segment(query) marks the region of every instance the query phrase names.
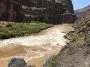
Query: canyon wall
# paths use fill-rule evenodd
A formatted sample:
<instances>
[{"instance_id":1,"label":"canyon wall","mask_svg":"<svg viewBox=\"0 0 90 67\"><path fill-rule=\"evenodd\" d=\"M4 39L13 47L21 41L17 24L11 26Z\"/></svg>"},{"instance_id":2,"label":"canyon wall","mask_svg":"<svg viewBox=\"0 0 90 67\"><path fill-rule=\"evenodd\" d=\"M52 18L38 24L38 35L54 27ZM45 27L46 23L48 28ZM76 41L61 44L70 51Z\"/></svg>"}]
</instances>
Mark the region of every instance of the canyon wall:
<instances>
[{"instance_id":1,"label":"canyon wall","mask_svg":"<svg viewBox=\"0 0 90 67\"><path fill-rule=\"evenodd\" d=\"M52 23L61 23L62 21L66 23L70 23L74 21L75 19L75 15L72 13L74 13L73 8L72 1L70 0L11 0L3 1L5 0L0 0L0 20L11 21L40 21Z\"/></svg>"}]
</instances>

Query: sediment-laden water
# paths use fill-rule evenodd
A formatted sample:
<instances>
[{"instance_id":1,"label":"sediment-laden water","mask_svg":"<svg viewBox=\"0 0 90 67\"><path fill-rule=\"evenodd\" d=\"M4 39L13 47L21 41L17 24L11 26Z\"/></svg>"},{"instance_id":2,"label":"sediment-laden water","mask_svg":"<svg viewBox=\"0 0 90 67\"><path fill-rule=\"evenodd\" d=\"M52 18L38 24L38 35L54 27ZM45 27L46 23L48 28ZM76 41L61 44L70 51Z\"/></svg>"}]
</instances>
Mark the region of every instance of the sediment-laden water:
<instances>
[{"instance_id":1,"label":"sediment-laden water","mask_svg":"<svg viewBox=\"0 0 90 67\"><path fill-rule=\"evenodd\" d=\"M68 31L72 31L74 30L71 26L70 24L64 24L60 25L56 25L53 27L47 29L41 32L34 36L33 35L31 36L17 38L13 38L0 41L0 67L7 67L8 63L10 59L10 58L15 57L17 57L24 58L29 66L29 64L36 65L36 67L40 67L45 63L47 59L51 57L53 55L59 52L62 47L66 45L66 42L70 42L68 40L63 37L67 34L66 33L70 32Z\"/></svg>"}]
</instances>

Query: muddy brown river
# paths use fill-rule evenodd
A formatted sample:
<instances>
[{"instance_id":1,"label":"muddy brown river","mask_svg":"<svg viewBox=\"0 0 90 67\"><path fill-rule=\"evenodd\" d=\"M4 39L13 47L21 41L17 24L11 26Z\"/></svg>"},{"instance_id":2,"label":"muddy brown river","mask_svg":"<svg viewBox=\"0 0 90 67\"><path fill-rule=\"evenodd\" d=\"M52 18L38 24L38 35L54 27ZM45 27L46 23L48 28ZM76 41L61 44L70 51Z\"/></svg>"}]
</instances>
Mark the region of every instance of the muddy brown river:
<instances>
[{"instance_id":1,"label":"muddy brown river","mask_svg":"<svg viewBox=\"0 0 90 67\"><path fill-rule=\"evenodd\" d=\"M65 43L70 41L64 38L64 37L66 34L67 33L70 31L71 31L75 30L73 29L71 24L62 24L60 25L56 25L53 27L49 28L45 30L44 30L36 35L29 36L25 37L13 38L0 41L0 67L7 67L10 60L10 59L14 57L14 58L16 57L25 59L25 60L29 66L29 64L33 65L36 65L36 67L42 67L45 62L52 56L58 53L59 53L60 49L67 44Z\"/></svg>"}]
</instances>

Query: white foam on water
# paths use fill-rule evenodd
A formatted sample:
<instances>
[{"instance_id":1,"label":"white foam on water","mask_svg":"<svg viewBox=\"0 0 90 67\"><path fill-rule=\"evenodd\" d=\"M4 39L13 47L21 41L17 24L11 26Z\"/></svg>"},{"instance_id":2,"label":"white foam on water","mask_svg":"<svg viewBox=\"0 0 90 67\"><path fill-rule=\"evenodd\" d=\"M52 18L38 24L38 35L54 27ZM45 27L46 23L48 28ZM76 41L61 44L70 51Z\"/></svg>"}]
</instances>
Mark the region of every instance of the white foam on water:
<instances>
[{"instance_id":1,"label":"white foam on water","mask_svg":"<svg viewBox=\"0 0 90 67\"><path fill-rule=\"evenodd\" d=\"M17 44L17 45L23 45L23 46L35 46L35 45L42 46L42 45L45 45L48 44L54 46L58 44L58 45L62 45L62 46L66 45L66 42L67 40L64 37L66 35L66 33L62 33L65 32L65 30L62 30L64 28L65 29L65 26L62 25L62 26L61 25L59 26L59 25L58 26L55 26L46 30L45 34L42 34L42 35L36 35L36 36L27 36L27 37L20 37L20 38L11 38L11 39L2 40L2 41L0 41L0 47L2 47L2 46L6 46L11 44L16 45ZM69 29L67 29L67 27L66 28L68 31ZM68 28L71 28L68 26ZM61 26L61 27L60 26Z\"/></svg>"},{"instance_id":2,"label":"white foam on water","mask_svg":"<svg viewBox=\"0 0 90 67\"><path fill-rule=\"evenodd\" d=\"M61 48L66 45L66 42L70 42L68 40L63 37L65 36L67 32L75 30L71 27L71 26L67 24L62 24L64 25L55 25L55 26L45 30L34 36L34 35L29 36L25 37L13 38L2 40L0 42L0 47L6 47L2 50L9 49L9 50L14 48L11 48L16 46L20 45L18 46L22 45L23 47L25 46L24 50L25 50L26 53L24 54L17 55L17 54L14 56L9 56L4 58L0 58L0 60L4 61L4 63L5 65L5 62L8 62L6 61L14 57L15 59L15 57L17 58L21 58L26 59L24 60L28 63L29 61L33 61L39 58L43 59L43 58L46 60L43 60L40 62L48 60L50 57L51 56L52 56L58 53L59 51L60 53ZM30 48L26 48L26 46L29 47L31 47L35 49L36 50L34 50ZM0 66L3 67L5 66Z\"/></svg>"}]
</instances>

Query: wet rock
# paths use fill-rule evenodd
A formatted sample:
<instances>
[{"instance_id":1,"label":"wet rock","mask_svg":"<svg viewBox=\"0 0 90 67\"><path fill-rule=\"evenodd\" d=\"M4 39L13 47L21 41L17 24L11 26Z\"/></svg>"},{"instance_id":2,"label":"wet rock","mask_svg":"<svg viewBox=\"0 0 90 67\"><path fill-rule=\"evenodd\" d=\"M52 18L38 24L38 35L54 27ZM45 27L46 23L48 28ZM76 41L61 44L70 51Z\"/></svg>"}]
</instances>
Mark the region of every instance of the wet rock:
<instances>
[{"instance_id":1,"label":"wet rock","mask_svg":"<svg viewBox=\"0 0 90 67\"><path fill-rule=\"evenodd\" d=\"M8 65L8 67L27 67L27 65L24 59L18 58L12 58Z\"/></svg>"}]
</instances>

